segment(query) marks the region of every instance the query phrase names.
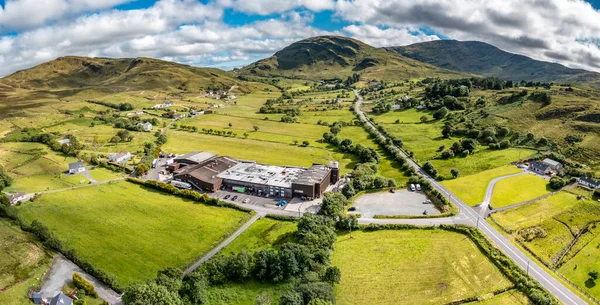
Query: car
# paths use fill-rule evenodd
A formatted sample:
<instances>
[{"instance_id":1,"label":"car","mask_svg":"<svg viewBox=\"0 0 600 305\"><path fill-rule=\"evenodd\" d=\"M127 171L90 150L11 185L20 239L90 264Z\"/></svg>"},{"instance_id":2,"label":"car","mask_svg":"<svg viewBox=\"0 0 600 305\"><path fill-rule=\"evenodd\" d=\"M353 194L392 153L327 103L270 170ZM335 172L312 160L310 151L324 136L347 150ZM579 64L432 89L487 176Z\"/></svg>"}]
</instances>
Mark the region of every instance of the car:
<instances>
[{"instance_id":1,"label":"car","mask_svg":"<svg viewBox=\"0 0 600 305\"><path fill-rule=\"evenodd\" d=\"M237 194L236 196L232 196L234 197L230 200L234 201L238 198Z\"/></svg>"},{"instance_id":2,"label":"car","mask_svg":"<svg viewBox=\"0 0 600 305\"><path fill-rule=\"evenodd\" d=\"M426 209L423 213L423 215L428 215L429 213Z\"/></svg>"},{"instance_id":3,"label":"car","mask_svg":"<svg viewBox=\"0 0 600 305\"><path fill-rule=\"evenodd\" d=\"M416 189L415 190L415 185L414 184L410 184L410 187L411 191L415 191Z\"/></svg>"},{"instance_id":4,"label":"car","mask_svg":"<svg viewBox=\"0 0 600 305\"><path fill-rule=\"evenodd\" d=\"M353 206L349 208L348 211L356 211L356 207Z\"/></svg>"},{"instance_id":5,"label":"car","mask_svg":"<svg viewBox=\"0 0 600 305\"><path fill-rule=\"evenodd\" d=\"M420 184L416 184L416 189L417 191L421 191L421 187Z\"/></svg>"},{"instance_id":6,"label":"car","mask_svg":"<svg viewBox=\"0 0 600 305\"><path fill-rule=\"evenodd\" d=\"M390 188L390 192L393 193L395 193L395 190L392 188Z\"/></svg>"},{"instance_id":7,"label":"car","mask_svg":"<svg viewBox=\"0 0 600 305\"><path fill-rule=\"evenodd\" d=\"M227 194L229 195L224 196L224 199L227 199L231 197L231 195Z\"/></svg>"},{"instance_id":8,"label":"car","mask_svg":"<svg viewBox=\"0 0 600 305\"><path fill-rule=\"evenodd\" d=\"M247 198L243 200L243 203L248 203L249 201L249 199Z\"/></svg>"},{"instance_id":9,"label":"car","mask_svg":"<svg viewBox=\"0 0 600 305\"><path fill-rule=\"evenodd\" d=\"M431 204L432 203L431 200L426 200L422 202L424 203L422 204Z\"/></svg>"},{"instance_id":10,"label":"car","mask_svg":"<svg viewBox=\"0 0 600 305\"><path fill-rule=\"evenodd\" d=\"M287 203L288 202L284 200L280 200L276 205L276 206L280 206L282 207L286 205Z\"/></svg>"}]
</instances>

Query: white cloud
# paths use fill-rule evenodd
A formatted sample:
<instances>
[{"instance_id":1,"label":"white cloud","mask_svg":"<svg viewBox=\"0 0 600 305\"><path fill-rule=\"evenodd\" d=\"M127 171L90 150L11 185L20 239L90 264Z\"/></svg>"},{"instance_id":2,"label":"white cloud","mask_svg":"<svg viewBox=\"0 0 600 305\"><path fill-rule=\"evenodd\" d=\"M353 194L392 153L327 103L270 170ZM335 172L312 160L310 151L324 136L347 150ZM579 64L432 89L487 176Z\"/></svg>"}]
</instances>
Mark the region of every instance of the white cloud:
<instances>
[{"instance_id":1,"label":"white cloud","mask_svg":"<svg viewBox=\"0 0 600 305\"><path fill-rule=\"evenodd\" d=\"M405 45L426 41L439 40L439 37L435 35L428 35L416 28L407 27L399 28L387 28L383 29L373 25L351 25L343 28L343 31L347 33L352 37L376 47L394 46Z\"/></svg>"},{"instance_id":2,"label":"white cloud","mask_svg":"<svg viewBox=\"0 0 600 305\"><path fill-rule=\"evenodd\" d=\"M302 7L314 11L320 11L333 9L335 4L333 0L220 0L219 3L226 7L230 7L237 11L254 14L265 15L276 13L282 13L293 9Z\"/></svg>"}]
</instances>

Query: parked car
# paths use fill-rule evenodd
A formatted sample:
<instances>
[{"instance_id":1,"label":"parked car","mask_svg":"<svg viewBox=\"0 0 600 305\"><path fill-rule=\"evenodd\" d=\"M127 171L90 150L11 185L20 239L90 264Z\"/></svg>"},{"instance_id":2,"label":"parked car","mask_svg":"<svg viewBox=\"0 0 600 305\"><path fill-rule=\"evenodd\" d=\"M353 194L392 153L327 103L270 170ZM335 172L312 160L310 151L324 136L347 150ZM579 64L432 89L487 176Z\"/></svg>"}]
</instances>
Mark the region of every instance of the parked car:
<instances>
[{"instance_id":1,"label":"parked car","mask_svg":"<svg viewBox=\"0 0 600 305\"><path fill-rule=\"evenodd\" d=\"M348 211L356 211L356 207L353 206L349 208Z\"/></svg>"},{"instance_id":2,"label":"parked car","mask_svg":"<svg viewBox=\"0 0 600 305\"><path fill-rule=\"evenodd\" d=\"M238 198L237 194L236 196L235 196L230 200L234 201Z\"/></svg>"},{"instance_id":3,"label":"parked car","mask_svg":"<svg viewBox=\"0 0 600 305\"><path fill-rule=\"evenodd\" d=\"M227 199L231 197L232 196L228 194L228 195L225 196L224 199Z\"/></svg>"},{"instance_id":4,"label":"parked car","mask_svg":"<svg viewBox=\"0 0 600 305\"><path fill-rule=\"evenodd\" d=\"M286 205L287 203L287 201L285 200L280 200L276 205L276 206L280 206L282 207Z\"/></svg>"},{"instance_id":5,"label":"parked car","mask_svg":"<svg viewBox=\"0 0 600 305\"><path fill-rule=\"evenodd\" d=\"M415 191L416 189L414 184L410 184L410 187L411 191Z\"/></svg>"},{"instance_id":6,"label":"parked car","mask_svg":"<svg viewBox=\"0 0 600 305\"><path fill-rule=\"evenodd\" d=\"M390 188L390 192L393 193L395 193L395 190L392 188Z\"/></svg>"},{"instance_id":7,"label":"parked car","mask_svg":"<svg viewBox=\"0 0 600 305\"><path fill-rule=\"evenodd\" d=\"M243 200L243 203L248 203L249 201L249 199L247 198Z\"/></svg>"},{"instance_id":8,"label":"parked car","mask_svg":"<svg viewBox=\"0 0 600 305\"><path fill-rule=\"evenodd\" d=\"M417 191L421 191L421 187L420 184L416 184L416 187Z\"/></svg>"},{"instance_id":9,"label":"parked car","mask_svg":"<svg viewBox=\"0 0 600 305\"><path fill-rule=\"evenodd\" d=\"M431 200L426 200L422 202L424 203L422 204L431 204L432 203Z\"/></svg>"}]
</instances>

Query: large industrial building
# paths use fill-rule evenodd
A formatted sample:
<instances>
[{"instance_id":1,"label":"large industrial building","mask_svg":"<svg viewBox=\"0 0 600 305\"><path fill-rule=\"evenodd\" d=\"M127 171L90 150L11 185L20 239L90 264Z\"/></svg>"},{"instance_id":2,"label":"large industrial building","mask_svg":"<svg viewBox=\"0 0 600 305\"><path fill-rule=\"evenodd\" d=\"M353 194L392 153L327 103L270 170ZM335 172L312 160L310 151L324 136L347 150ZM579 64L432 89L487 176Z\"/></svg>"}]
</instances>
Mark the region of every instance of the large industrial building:
<instances>
[{"instance_id":1,"label":"large industrial building","mask_svg":"<svg viewBox=\"0 0 600 305\"><path fill-rule=\"evenodd\" d=\"M338 162L332 162L328 165L314 164L309 168L279 166L259 164L249 161L240 161L227 157L218 157L214 154L203 152L195 152L178 157L167 168L173 175L173 179L191 184L195 188L213 192L223 187L231 188L240 192L249 192L262 196L283 197L287 198L295 196L299 197L316 198L321 197L329 185L337 182L339 178Z\"/></svg>"}]
</instances>

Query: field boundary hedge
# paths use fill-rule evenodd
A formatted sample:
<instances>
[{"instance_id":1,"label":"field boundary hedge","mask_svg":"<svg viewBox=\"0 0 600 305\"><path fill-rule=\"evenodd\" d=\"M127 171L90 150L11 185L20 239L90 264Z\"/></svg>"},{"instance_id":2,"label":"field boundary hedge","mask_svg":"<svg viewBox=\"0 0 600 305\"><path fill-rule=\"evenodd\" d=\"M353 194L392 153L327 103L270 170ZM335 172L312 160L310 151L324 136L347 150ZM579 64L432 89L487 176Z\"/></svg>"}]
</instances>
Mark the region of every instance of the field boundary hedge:
<instances>
[{"instance_id":1,"label":"field boundary hedge","mask_svg":"<svg viewBox=\"0 0 600 305\"><path fill-rule=\"evenodd\" d=\"M547 305L559 305L560 303L536 281L531 277L513 261L497 248L477 229L470 226L462 225L454 225L424 226L419 226L404 224L388 224L384 225L378 224L360 225L361 230L368 232L382 230L405 230L409 229L434 230L439 229L466 235L494 265L514 284L517 289L525 294L534 304Z\"/></svg>"}]
</instances>

